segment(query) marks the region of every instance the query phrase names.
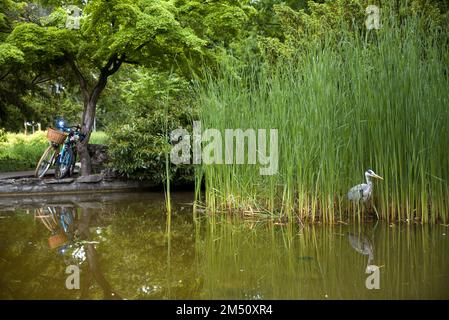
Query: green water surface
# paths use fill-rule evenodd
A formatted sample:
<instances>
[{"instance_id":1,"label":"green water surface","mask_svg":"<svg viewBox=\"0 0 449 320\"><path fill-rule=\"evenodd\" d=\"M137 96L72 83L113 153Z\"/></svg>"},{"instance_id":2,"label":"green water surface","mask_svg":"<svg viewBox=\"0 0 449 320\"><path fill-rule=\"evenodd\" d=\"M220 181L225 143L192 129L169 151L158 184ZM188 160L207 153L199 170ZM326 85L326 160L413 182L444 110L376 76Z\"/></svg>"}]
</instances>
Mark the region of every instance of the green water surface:
<instances>
[{"instance_id":1,"label":"green water surface","mask_svg":"<svg viewBox=\"0 0 449 320\"><path fill-rule=\"evenodd\" d=\"M173 208L170 225L167 225L164 195L160 193L135 193L37 198L0 198L0 299L260 299L449 299L449 227L441 225L390 225L386 223L359 225L305 226L278 224L249 217L214 216L198 213L195 219L192 213L193 194L180 192L172 196ZM66 268L71 265L80 268L79 289L66 289L67 276ZM375 274L366 269L369 264L378 267L379 289L367 289L367 278Z\"/></svg>"}]
</instances>

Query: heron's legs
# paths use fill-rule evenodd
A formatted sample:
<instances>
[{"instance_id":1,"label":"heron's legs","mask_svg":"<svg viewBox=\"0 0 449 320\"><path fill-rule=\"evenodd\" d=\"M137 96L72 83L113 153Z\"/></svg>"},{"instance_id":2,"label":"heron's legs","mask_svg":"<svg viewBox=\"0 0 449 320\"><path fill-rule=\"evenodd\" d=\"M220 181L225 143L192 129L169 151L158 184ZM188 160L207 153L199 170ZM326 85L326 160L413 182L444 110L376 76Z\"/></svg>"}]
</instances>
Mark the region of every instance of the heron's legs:
<instances>
[{"instance_id":1,"label":"heron's legs","mask_svg":"<svg viewBox=\"0 0 449 320\"><path fill-rule=\"evenodd\" d=\"M377 218L377 220L381 220L380 219L376 206L375 206L373 201L372 198L370 199L366 202L365 203L366 208L369 213L371 213L372 209L375 213Z\"/></svg>"},{"instance_id":2,"label":"heron's legs","mask_svg":"<svg viewBox=\"0 0 449 320\"><path fill-rule=\"evenodd\" d=\"M380 220L378 212L376 206L375 206L373 201L372 200L370 201L375 213L376 213L376 216L378 221Z\"/></svg>"},{"instance_id":3,"label":"heron's legs","mask_svg":"<svg viewBox=\"0 0 449 320\"><path fill-rule=\"evenodd\" d=\"M375 206L373 204L373 207L377 217L377 221L379 221L380 220L378 212Z\"/></svg>"}]
</instances>

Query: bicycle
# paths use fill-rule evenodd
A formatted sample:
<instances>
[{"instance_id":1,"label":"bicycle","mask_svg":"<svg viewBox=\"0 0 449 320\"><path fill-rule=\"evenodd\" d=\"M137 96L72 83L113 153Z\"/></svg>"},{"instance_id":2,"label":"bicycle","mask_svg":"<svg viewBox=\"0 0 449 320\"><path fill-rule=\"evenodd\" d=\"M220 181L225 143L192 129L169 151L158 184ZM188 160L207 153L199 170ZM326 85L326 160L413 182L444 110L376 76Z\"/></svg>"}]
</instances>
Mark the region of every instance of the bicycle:
<instances>
[{"instance_id":1,"label":"bicycle","mask_svg":"<svg viewBox=\"0 0 449 320\"><path fill-rule=\"evenodd\" d=\"M47 133L47 138L50 142L51 145L45 150L37 165L35 172L35 176L39 178L43 178L51 165L55 165L55 178L60 179L73 175L76 161L77 154L76 143L83 140L85 136L80 132L81 128L79 125L66 127L63 121L60 121L58 127L59 131L52 128L48 128Z\"/></svg>"}]
</instances>

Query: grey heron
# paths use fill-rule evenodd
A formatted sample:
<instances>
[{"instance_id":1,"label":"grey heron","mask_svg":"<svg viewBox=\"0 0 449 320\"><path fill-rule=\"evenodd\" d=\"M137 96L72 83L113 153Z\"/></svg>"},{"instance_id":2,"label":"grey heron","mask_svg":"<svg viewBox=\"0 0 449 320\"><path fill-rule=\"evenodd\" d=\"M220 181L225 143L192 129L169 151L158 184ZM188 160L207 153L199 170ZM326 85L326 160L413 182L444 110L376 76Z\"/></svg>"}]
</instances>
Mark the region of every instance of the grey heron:
<instances>
[{"instance_id":1,"label":"grey heron","mask_svg":"<svg viewBox=\"0 0 449 320\"><path fill-rule=\"evenodd\" d=\"M359 201L366 202L370 199L372 194L373 188L373 184L370 178L372 177L375 178L383 180L383 178L376 174L373 170L369 169L365 172L366 183L360 184L357 185L351 188L348 193L348 198L350 201L359 202Z\"/></svg>"},{"instance_id":2,"label":"grey heron","mask_svg":"<svg viewBox=\"0 0 449 320\"><path fill-rule=\"evenodd\" d=\"M348 198L350 201L358 203L361 202L365 203L369 201L372 195L373 189L373 184L370 178L375 178L383 180L383 178L376 174L373 170L369 169L365 172L366 183L359 184L351 188L348 193ZM377 213L376 211L376 215L378 216Z\"/></svg>"}]
</instances>

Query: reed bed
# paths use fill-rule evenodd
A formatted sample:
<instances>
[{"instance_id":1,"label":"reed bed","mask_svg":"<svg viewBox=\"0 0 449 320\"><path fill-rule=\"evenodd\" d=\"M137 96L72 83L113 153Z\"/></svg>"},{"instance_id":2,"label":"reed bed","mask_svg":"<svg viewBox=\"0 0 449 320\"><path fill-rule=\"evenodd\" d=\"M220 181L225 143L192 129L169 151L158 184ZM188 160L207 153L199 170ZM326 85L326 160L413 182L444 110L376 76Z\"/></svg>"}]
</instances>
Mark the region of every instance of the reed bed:
<instances>
[{"instance_id":1,"label":"reed bed","mask_svg":"<svg viewBox=\"0 0 449 320\"><path fill-rule=\"evenodd\" d=\"M206 83L198 88L201 107L200 119L204 128L217 128L224 138L224 129L278 129L279 169L276 175L264 176L259 174L259 165L220 164L202 165L196 172L197 185L205 184L204 197L208 210L215 212L224 210L238 212L248 211L263 212L279 216L298 217L301 221L333 223L339 220L351 220L354 211L346 197L347 192L351 186L364 182L364 171L369 168L385 178L383 182L375 182L373 203L381 219L392 221L447 222L449 215L448 205L449 195L449 63L447 42L439 41L436 33L420 31L418 20L408 19L399 28L395 22L385 22L381 30L367 36L353 37L337 42L328 40L308 49L294 60L280 62L274 67L267 68L261 61L252 61L242 70L229 73L229 66L224 66L218 74L207 76ZM197 197L202 191L197 187Z\"/></svg>"}]
</instances>

